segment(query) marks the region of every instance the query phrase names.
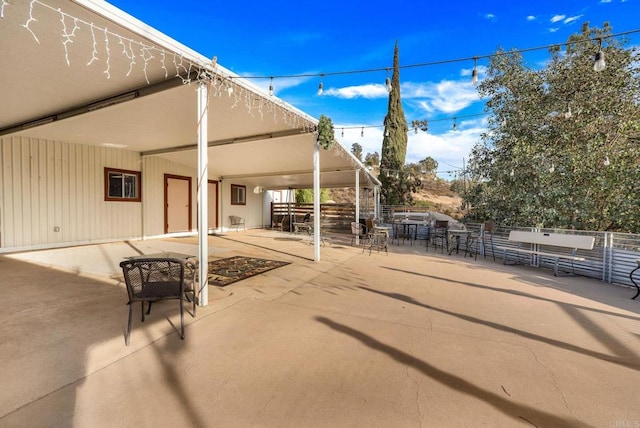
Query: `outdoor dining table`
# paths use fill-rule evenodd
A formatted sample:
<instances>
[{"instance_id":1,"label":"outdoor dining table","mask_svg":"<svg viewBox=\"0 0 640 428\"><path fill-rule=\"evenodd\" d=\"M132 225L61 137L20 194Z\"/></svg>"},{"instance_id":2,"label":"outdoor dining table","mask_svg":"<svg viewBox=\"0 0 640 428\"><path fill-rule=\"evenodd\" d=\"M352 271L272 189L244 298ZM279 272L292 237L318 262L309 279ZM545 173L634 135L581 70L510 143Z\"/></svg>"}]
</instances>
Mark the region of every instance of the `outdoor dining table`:
<instances>
[{"instance_id":1,"label":"outdoor dining table","mask_svg":"<svg viewBox=\"0 0 640 428\"><path fill-rule=\"evenodd\" d=\"M144 259L151 258L159 258L182 259L188 259L196 256L181 253L173 252L160 252L162 253L147 254L143 254L132 256L124 257L128 260Z\"/></svg>"},{"instance_id":2,"label":"outdoor dining table","mask_svg":"<svg viewBox=\"0 0 640 428\"><path fill-rule=\"evenodd\" d=\"M400 237L405 238L409 238L412 243L413 240L417 240L418 230L419 226L430 226L430 222L426 221L418 220L403 219L403 220L393 223L393 235L394 239L398 239ZM399 245L399 239L398 242Z\"/></svg>"}]
</instances>

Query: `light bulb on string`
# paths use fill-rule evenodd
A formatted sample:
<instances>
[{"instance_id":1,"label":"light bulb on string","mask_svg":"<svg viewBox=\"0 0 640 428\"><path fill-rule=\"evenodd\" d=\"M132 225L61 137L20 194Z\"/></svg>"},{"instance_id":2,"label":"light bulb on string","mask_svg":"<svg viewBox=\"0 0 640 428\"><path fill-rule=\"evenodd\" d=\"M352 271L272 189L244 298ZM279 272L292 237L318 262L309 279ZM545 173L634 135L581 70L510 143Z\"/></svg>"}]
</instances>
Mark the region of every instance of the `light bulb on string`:
<instances>
[{"instance_id":1,"label":"light bulb on string","mask_svg":"<svg viewBox=\"0 0 640 428\"><path fill-rule=\"evenodd\" d=\"M453 121L453 125L452 127L453 131L457 131L457 118L454 117Z\"/></svg>"},{"instance_id":2,"label":"light bulb on string","mask_svg":"<svg viewBox=\"0 0 640 428\"><path fill-rule=\"evenodd\" d=\"M598 39L599 44L598 49L598 51L595 56L594 61L593 69L597 72L603 71L606 67L606 63L604 57L604 53L602 50L602 39Z\"/></svg>"},{"instance_id":3,"label":"light bulb on string","mask_svg":"<svg viewBox=\"0 0 640 428\"><path fill-rule=\"evenodd\" d=\"M552 162L550 169L549 167L549 172L552 173L554 173L555 169L555 166Z\"/></svg>"},{"instance_id":4,"label":"light bulb on string","mask_svg":"<svg viewBox=\"0 0 640 428\"><path fill-rule=\"evenodd\" d=\"M273 81L273 77L270 77L269 94L271 96L275 95L274 94Z\"/></svg>"},{"instance_id":5,"label":"light bulb on string","mask_svg":"<svg viewBox=\"0 0 640 428\"><path fill-rule=\"evenodd\" d=\"M474 67L472 71L472 84L475 85L478 83L477 61L478 57L474 57Z\"/></svg>"},{"instance_id":6,"label":"light bulb on string","mask_svg":"<svg viewBox=\"0 0 640 428\"><path fill-rule=\"evenodd\" d=\"M606 156L604 162L603 161L604 166L608 166L610 165L610 161L608 157L609 156Z\"/></svg>"},{"instance_id":7,"label":"light bulb on string","mask_svg":"<svg viewBox=\"0 0 640 428\"><path fill-rule=\"evenodd\" d=\"M565 119L570 119L572 116L571 106L569 105L568 104L568 108L564 115Z\"/></svg>"},{"instance_id":8,"label":"light bulb on string","mask_svg":"<svg viewBox=\"0 0 640 428\"><path fill-rule=\"evenodd\" d=\"M387 91L387 92L391 92L392 88L391 80L390 79L388 75L389 71L388 67L387 70L387 76L385 80L385 87Z\"/></svg>"},{"instance_id":9,"label":"light bulb on string","mask_svg":"<svg viewBox=\"0 0 640 428\"><path fill-rule=\"evenodd\" d=\"M323 75L321 75L321 79L318 87L317 94L318 96L322 95L323 91L323 83L322 79Z\"/></svg>"},{"instance_id":10,"label":"light bulb on string","mask_svg":"<svg viewBox=\"0 0 640 428\"><path fill-rule=\"evenodd\" d=\"M342 128L341 131L341 137L344 137L344 128Z\"/></svg>"},{"instance_id":11,"label":"light bulb on string","mask_svg":"<svg viewBox=\"0 0 640 428\"><path fill-rule=\"evenodd\" d=\"M389 130L387 129L385 129L385 134L384 134L387 138L389 135Z\"/></svg>"},{"instance_id":12,"label":"light bulb on string","mask_svg":"<svg viewBox=\"0 0 640 428\"><path fill-rule=\"evenodd\" d=\"M361 130L361 137L364 137L364 127L362 127Z\"/></svg>"}]
</instances>

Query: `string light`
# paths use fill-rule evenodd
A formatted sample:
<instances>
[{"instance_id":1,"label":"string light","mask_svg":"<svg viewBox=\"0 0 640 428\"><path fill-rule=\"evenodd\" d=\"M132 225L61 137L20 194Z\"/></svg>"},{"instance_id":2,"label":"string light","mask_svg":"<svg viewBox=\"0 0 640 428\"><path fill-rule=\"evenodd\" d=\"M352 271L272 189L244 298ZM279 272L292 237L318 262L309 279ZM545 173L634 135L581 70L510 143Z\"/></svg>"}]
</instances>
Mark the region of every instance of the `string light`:
<instances>
[{"instance_id":1,"label":"string light","mask_svg":"<svg viewBox=\"0 0 640 428\"><path fill-rule=\"evenodd\" d=\"M477 61L477 59L479 58L475 57L474 58L474 67L472 73L472 84L475 85L478 83Z\"/></svg>"},{"instance_id":2,"label":"string light","mask_svg":"<svg viewBox=\"0 0 640 428\"><path fill-rule=\"evenodd\" d=\"M598 51L595 56L594 61L593 69L597 72L603 71L606 67L606 65L604 57L604 53L602 50L602 40L603 39L599 38L598 39L599 44Z\"/></svg>"},{"instance_id":3,"label":"string light","mask_svg":"<svg viewBox=\"0 0 640 428\"><path fill-rule=\"evenodd\" d=\"M61 36L67 64L71 66L67 48L78 36L84 26L89 27L93 43L92 55L87 65L102 61L105 65L103 72L109 80L111 76L110 59L113 54L110 44L110 38L116 37L122 48L121 54L129 60L129 70L126 75L130 75L137 65L136 52L143 63L142 68L145 79L149 84L148 71L152 61L156 60L168 76L166 52L161 48L147 45L142 42L125 37L68 14L39 0L30 0L28 16L23 26L30 33L36 42L41 43L32 25L38 21L34 14L34 7L39 6L59 14L62 30ZM252 101L248 95L252 91L242 88L242 93L235 93L231 81L238 78L247 79L259 79L267 76L226 76L229 82L225 87L229 98L235 95L236 103L243 101L250 112L259 111L261 118L265 112L275 112L275 107L286 108L275 101L271 104L264 101ZM492 58L500 56L546 49L558 46L554 44L485 55L397 66L401 69L424 67L471 60L474 60L474 72L472 72L472 82L477 76L477 60L483 58ZM372 72L386 71L385 88L390 91L392 86L389 76L390 67L368 69L331 72L316 74L274 75L270 76L269 94L273 95L273 79L284 78L318 76L356 74ZM176 77L183 79L183 83L190 83L190 79L192 68L201 69L204 65L187 59L178 53L171 52ZM603 39L614 38L640 32L640 28L607 36L587 39L576 43L587 43L598 40L598 50L594 59L594 71L603 71L606 66L602 44ZM104 33L104 47L103 52L106 58L100 58L98 54L96 31ZM5 18L5 11L16 6L7 0L0 0L0 18ZM290 120L295 115L285 114L286 120ZM68 21L74 24L69 31ZM363 127L360 136L364 136ZM319 90L322 86L321 80Z\"/></svg>"},{"instance_id":4,"label":"string light","mask_svg":"<svg viewBox=\"0 0 640 428\"><path fill-rule=\"evenodd\" d=\"M457 131L457 119L455 116L453 119L453 125L452 127L453 131Z\"/></svg>"},{"instance_id":5,"label":"string light","mask_svg":"<svg viewBox=\"0 0 640 428\"><path fill-rule=\"evenodd\" d=\"M568 104L568 108L564 115L565 119L570 119L572 116L571 106L569 105Z\"/></svg>"},{"instance_id":6,"label":"string light","mask_svg":"<svg viewBox=\"0 0 640 428\"><path fill-rule=\"evenodd\" d=\"M610 165L610 161L608 157L609 156L606 156L604 162L603 161L604 166L608 166Z\"/></svg>"},{"instance_id":7,"label":"string light","mask_svg":"<svg viewBox=\"0 0 640 428\"><path fill-rule=\"evenodd\" d=\"M362 127L361 130L361 137L364 137L364 127Z\"/></svg>"},{"instance_id":8,"label":"string light","mask_svg":"<svg viewBox=\"0 0 640 428\"><path fill-rule=\"evenodd\" d=\"M24 23L19 25L30 33L36 43L41 44L37 33L41 26L33 24L48 18L50 13L60 21L60 37L67 65L72 66L68 48L70 43L74 43L82 35L89 38L90 53L87 57L86 66L103 66L102 72L108 80L114 72L111 66L116 55L125 58L129 65L126 77L130 76L137 71L141 71L147 84L150 84L151 70L163 70L166 79L171 75L182 80L182 84L189 84L195 79L207 83L210 89L209 96L220 96L225 92L233 101L231 109L243 103L249 114L264 119L266 115L271 115L274 120L291 127L310 131L314 125L307 119L291 110L289 105L281 100L256 97L255 90L241 80L236 84L232 80L241 76L227 75L225 71L218 69L216 62L206 64L171 50L166 50L161 47L149 45L142 41L126 37L65 12L61 8L48 5L42 0L29 0L27 10L18 13L26 16ZM27 2L15 2L7 0L0 0L0 18L4 19L6 15L19 7L27 9Z\"/></svg>"},{"instance_id":9,"label":"string light","mask_svg":"<svg viewBox=\"0 0 640 428\"><path fill-rule=\"evenodd\" d=\"M389 73L389 68L387 68L386 71L387 71L387 75L385 81L385 87L388 93L392 91L392 86L391 81L388 75Z\"/></svg>"},{"instance_id":10,"label":"string light","mask_svg":"<svg viewBox=\"0 0 640 428\"><path fill-rule=\"evenodd\" d=\"M0 19L4 18L4 10L5 6L8 6L9 4L8 0L1 0L0 7Z\"/></svg>"},{"instance_id":11,"label":"string light","mask_svg":"<svg viewBox=\"0 0 640 428\"><path fill-rule=\"evenodd\" d=\"M399 69L417 68L469 61L476 61L484 58L489 59L509 55L526 53L534 51L545 50L558 47L558 43L547 45L520 49L516 49L478 56L451 59L405 65L398 65ZM390 67L380 67L376 68L330 72L316 73L307 73L267 76L263 75L243 76L243 78L250 79L262 79L271 77L276 79L293 78L299 78L325 76L329 76L370 73L384 71L389 72ZM604 39L611 38L616 38L636 33L640 33L640 28L613 34L604 37ZM570 42L573 44L590 43L596 40L602 42L603 37L595 37L577 41ZM389 85L387 86L388 76L385 80L385 86L389 91L391 87L391 81L388 79ZM604 55L600 49L602 61L604 63Z\"/></svg>"}]
</instances>

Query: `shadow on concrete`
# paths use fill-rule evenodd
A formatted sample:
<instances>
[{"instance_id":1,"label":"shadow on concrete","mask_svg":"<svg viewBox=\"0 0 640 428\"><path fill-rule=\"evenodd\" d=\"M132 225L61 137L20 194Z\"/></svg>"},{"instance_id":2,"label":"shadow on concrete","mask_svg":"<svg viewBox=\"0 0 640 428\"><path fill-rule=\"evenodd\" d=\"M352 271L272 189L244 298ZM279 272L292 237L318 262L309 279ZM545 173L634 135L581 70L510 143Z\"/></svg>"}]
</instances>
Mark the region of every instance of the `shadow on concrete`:
<instances>
[{"instance_id":1,"label":"shadow on concrete","mask_svg":"<svg viewBox=\"0 0 640 428\"><path fill-rule=\"evenodd\" d=\"M115 362L148 347L156 350L157 360L163 364L167 388L181 401L194 426L206 425L189 403L189 392L179 377L181 368L172 365L176 355L183 352L184 345L174 325L166 334L163 329L151 328L156 323L165 323L177 313L177 305L155 305L144 324L140 324L140 307L135 305L133 331L139 334L132 337L132 346L126 347L124 341L128 310L126 290L123 284L113 281L91 278L69 271L52 268L0 256L0 275L3 285L3 309L0 313L0 361L2 384L0 391L0 426L51 426L51 416L56 415L55 420L73 421L75 413L83 404L78 401L83 384L88 377ZM117 383L124 384L131 380L121 378Z\"/></svg>"},{"instance_id":2,"label":"shadow on concrete","mask_svg":"<svg viewBox=\"0 0 640 428\"><path fill-rule=\"evenodd\" d=\"M507 294L544 301L564 306L568 306L579 309L632 320L640 321L640 315L636 316L624 314L586 306L573 304L559 301L539 296L516 290L495 287L474 283L462 281L458 281L450 278L390 267L382 267L386 269L404 273L444 281L448 283L457 284L485 290ZM606 304L626 310L628 306L634 305L626 301L620 302L620 298L612 297L609 299L596 299L592 297L586 297ZM556 287L551 287L564 291L568 291L566 286L562 288ZM574 292L571 294L578 294Z\"/></svg>"},{"instance_id":3,"label":"shadow on concrete","mask_svg":"<svg viewBox=\"0 0 640 428\"><path fill-rule=\"evenodd\" d=\"M543 343L573 352L579 353L585 355L622 366L635 370L640 371L640 364L635 355L626 347L616 347L616 351L626 355L621 357L605 354L554 339L542 336L526 331L518 329L501 324L458 313L418 302L412 297L397 293L390 293L376 290L366 287L359 287L360 289L395 299L427 309L455 317L472 323L486 326L493 329L513 334L525 338Z\"/></svg>"},{"instance_id":4,"label":"shadow on concrete","mask_svg":"<svg viewBox=\"0 0 640 428\"><path fill-rule=\"evenodd\" d=\"M317 321L326 325L336 331L352 337L375 351L384 353L401 364L414 368L430 378L452 389L479 399L518 422L526 422L539 427L573 427L577 425L577 421L563 418L537 409L531 406L516 403L477 386L460 377L439 369L432 365L400 350L385 344L366 334L325 317L315 317ZM592 425L581 424L581 426L588 427Z\"/></svg>"}]
</instances>

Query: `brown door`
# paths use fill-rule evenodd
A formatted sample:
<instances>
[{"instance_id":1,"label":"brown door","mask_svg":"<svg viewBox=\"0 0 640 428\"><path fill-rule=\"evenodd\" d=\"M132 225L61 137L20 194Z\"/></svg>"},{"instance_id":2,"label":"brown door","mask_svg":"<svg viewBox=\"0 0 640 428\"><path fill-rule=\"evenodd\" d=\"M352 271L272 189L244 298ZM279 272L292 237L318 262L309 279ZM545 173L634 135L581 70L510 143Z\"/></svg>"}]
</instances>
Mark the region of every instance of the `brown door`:
<instances>
[{"instance_id":1,"label":"brown door","mask_svg":"<svg viewBox=\"0 0 640 428\"><path fill-rule=\"evenodd\" d=\"M191 178L165 174L165 233L180 232L191 231Z\"/></svg>"},{"instance_id":2,"label":"brown door","mask_svg":"<svg viewBox=\"0 0 640 428\"><path fill-rule=\"evenodd\" d=\"M218 215L217 211L218 203L218 181L209 180L208 183L208 230L214 230L218 228Z\"/></svg>"}]
</instances>

